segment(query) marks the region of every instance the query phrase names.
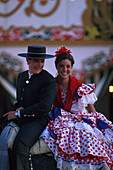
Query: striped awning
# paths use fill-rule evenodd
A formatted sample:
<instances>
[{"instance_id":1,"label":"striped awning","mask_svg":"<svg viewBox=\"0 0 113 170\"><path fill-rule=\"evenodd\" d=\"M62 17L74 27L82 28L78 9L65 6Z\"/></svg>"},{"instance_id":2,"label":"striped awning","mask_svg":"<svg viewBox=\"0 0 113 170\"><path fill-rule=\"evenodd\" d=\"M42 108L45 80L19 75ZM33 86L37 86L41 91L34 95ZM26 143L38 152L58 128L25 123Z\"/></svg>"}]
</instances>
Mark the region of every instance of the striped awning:
<instances>
[{"instance_id":1,"label":"striped awning","mask_svg":"<svg viewBox=\"0 0 113 170\"><path fill-rule=\"evenodd\" d=\"M16 88L7 80L2 76L0 74L0 83L6 91L10 94L14 101L16 98Z\"/></svg>"}]
</instances>

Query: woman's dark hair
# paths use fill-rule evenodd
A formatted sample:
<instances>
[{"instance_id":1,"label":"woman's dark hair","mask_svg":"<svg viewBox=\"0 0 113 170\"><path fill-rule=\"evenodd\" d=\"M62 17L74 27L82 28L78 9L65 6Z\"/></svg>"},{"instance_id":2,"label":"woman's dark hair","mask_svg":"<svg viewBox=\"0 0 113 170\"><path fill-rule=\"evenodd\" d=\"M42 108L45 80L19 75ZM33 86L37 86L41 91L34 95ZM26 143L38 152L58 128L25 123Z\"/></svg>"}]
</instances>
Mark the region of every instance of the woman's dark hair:
<instances>
[{"instance_id":1,"label":"woman's dark hair","mask_svg":"<svg viewBox=\"0 0 113 170\"><path fill-rule=\"evenodd\" d=\"M62 61L62 60L69 59L71 62L72 67L74 63L75 63L72 55L70 54L64 53L62 53L58 55L55 60L55 65L57 69L57 67L58 63Z\"/></svg>"}]
</instances>

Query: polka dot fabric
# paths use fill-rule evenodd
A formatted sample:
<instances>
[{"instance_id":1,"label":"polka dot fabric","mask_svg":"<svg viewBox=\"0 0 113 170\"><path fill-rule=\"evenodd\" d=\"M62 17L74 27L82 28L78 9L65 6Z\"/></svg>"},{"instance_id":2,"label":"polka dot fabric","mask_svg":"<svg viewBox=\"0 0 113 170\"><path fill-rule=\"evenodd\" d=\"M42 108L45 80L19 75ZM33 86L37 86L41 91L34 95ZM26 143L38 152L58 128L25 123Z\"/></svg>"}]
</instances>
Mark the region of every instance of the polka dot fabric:
<instances>
[{"instance_id":1,"label":"polka dot fabric","mask_svg":"<svg viewBox=\"0 0 113 170\"><path fill-rule=\"evenodd\" d=\"M61 93L62 99L63 104L65 105L65 102L67 91Z\"/></svg>"},{"instance_id":2,"label":"polka dot fabric","mask_svg":"<svg viewBox=\"0 0 113 170\"><path fill-rule=\"evenodd\" d=\"M82 96L80 99L74 99L73 106L72 105L73 110L73 114L62 109L60 109L61 113L61 114L54 118L50 120L46 128L45 132L43 132L43 137L45 141L48 145L54 154L55 158L57 162L57 167L61 170L73 170L77 169L82 170L95 170L102 169L109 170L113 169L113 127L112 122L106 119L106 118L103 114L96 112L91 113L83 112L80 110L84 111L83 106L85 107L90 102L97 100L92 97L96 98L94 94L92 95L94 92L95 84L91 85L84 85L83 83L82 87L78 87L78 94ZM56 135L56 138L54 138L54 135ZM84 98L84 96L87 96L87 97ZM82 108L81 106L82 103Z\"/></svg>"},{"instance_id":3,"label":"polka dot fabric","mask_svg":"<svg viewBox=\"0 0 113 170\"><path fill-rule=\"evenodd\" d=\"M94 84L88 84L88 85L86 84L82 84L82 86L78 88L77 92L79 96L86 95L92 93L96 87L96 86L95 82Z\"/></svg>"},{"instance_id":4,"label":"polka dot fabric","mask_svg":"<svg viewBox=\"0 0 113 170\"><path fill-rule=\"evenodd\" d=\"M61 159L65 160L66 161L74 162L78 164L82 161L84 164L99 165L107 164L108 168L112 167L113 159L113 152L112 148L113 144L113 131L112 132L111 141L109 141L105 140L105 135L107 139L107 134L105 134L105 131L101 131L99 130L95 131L95 129L97 125L97 118L102 120L106 122L111 130L113 130L113 127L110 121L108 121L105 117L105 116L100 113L96 112L97 113L82 113L72 114L63 110L62 111L62 115L58 116L54 121L51 121L51 125L49 123L47 129L50 130L51 126L53 131L57 136L56 140L47 136L51 135L50 134L48 130L48 135L43 136L46 142L54 154ZM83 116L85 118L91 118L89 119L93 121L93 126L88 124L82 120ZM96 137L101 135L101 138Z\"/></svg>"}]
</instances>

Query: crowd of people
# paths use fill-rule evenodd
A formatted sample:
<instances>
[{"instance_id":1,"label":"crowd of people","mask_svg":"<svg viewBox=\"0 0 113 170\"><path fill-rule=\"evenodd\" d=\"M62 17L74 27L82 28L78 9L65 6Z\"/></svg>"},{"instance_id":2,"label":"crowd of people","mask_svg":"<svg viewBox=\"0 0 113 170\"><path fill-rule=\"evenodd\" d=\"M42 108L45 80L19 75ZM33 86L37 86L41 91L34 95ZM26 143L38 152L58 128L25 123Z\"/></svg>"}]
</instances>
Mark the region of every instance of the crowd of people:
<instances>
[{"instance_id":1,"label":"crowd of people","mask_svg":"<svg viewBox=\"0 0 113 170\"><path fill-rule=\"evenodd\" d=\"M75 77L71 77L71 73L74 63L74 59L72 55L70 50L63 46L58 49L55 53L55 55L46 54L46 46L34 46L30 45L32 46L28 46L28 52L17 54L22 57L25 57L30 70L28 70L19 74L17 84L17 102L14 106L13 110L3 115L3 116L8 118L8 120L16 123L20 128L13 145L13 149L9 153L9 162L11 170L29 170L29 153L30 149L37 140L38 139L43 138L51 150L57 163L57 168L61 170L74 170L76 169L81 170L85 169L92 170L97 170L101 169L108 170L113 170L113 125L103 114L98 112L94 107L94 103L98 100L94 92L96 87L95 83L91 84L85 84L79 80L78 81ZM55 66L57 71L57 75L55 78L49 73L43 69L45 59L52 58L50 57L55 57ZM0 166L4 166L5 162L4 161ZM2 134L1 132L0 139L1 141ZM2 143L4 144L8 142L7 141ZM2 137L2 141L4 140Z\"/></svg>"}]
</instances>

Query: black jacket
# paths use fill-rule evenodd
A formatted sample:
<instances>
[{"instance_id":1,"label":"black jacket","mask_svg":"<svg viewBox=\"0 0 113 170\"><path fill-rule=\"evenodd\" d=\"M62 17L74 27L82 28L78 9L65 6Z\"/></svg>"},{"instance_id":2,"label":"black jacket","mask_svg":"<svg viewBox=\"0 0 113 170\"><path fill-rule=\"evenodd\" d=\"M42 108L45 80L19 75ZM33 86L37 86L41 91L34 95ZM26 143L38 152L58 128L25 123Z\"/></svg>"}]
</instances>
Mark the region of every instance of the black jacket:
<instances>
[{"instance_id":1,"label":"black jacket","mask_svg":"<svg viewBox=\"0 0 113 170\"><path fill-rule=\"evenodd\" d=\"M20 111L21 118L24 117L30 117L34 116L39 119L42 120L47 116L51 109L51 108L56 96L57 88L56 81L53 76L46 71L44 70L43 70L38 74L36 74L32 75L31 79L28 78L28 71L23 72L18 75L17 86L17 102L14 107L14 111L15 110L20 107L21 107L25 108Z\"/></svg>"}]
</instances>

